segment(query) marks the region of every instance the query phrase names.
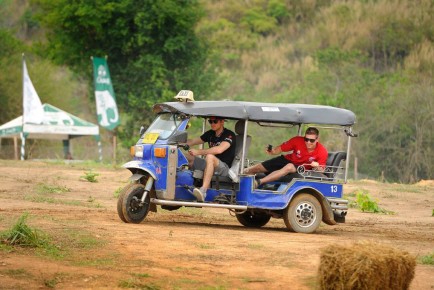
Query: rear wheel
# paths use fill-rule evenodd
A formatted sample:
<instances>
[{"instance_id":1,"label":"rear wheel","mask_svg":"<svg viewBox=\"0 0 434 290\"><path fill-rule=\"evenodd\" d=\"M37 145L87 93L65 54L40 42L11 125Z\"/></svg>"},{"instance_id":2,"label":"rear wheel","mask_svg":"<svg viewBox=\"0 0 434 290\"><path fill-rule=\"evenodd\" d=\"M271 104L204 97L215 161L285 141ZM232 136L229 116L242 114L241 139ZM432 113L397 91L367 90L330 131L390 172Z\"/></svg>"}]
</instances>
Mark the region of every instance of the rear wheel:
<instances>
[{"instance_id":1,"label":"rear wheel","mask_svg":"<svg viewBox=\"0 0 434 290\"><path fill-rule=\"evenodd\" d=\"M145 186L142 184L132 184L131 186L127 186L123 192L123 194L119 196L118 205L118 214L123 221L129 223L139 223L143 221L147 215L149 211L150 207L150 194L148 193L142 205L141 199L145 191ZM120 215L119 210L122 210Z\"/></svg>"},{"instance_id":2,"label":"rear wheel","mask_svg":"<svg viewBox=\"0 0 434 290\"><path fill-rule=\"evenodd\" d=\"M247 211L241 214L236 214L236 217L239 222L243 225L247 227L255 228L259 228L265 225L270 221L271 215L264 213L260 213Z\"/></svg>"},{"instance_id":3,"label":"rear wheel","mask_svg":"<svg viewBox=\"0 0 434 290\"><path fill-rule=\"evenodd\" d=\"M305 193L301 193L294 198L284 212L284 216L283 216L285 224L289 231L301 233L312 233L316 231L320 224L322 220L322 211L320 202L313 196Z\"/></svg>"}]
</instances>

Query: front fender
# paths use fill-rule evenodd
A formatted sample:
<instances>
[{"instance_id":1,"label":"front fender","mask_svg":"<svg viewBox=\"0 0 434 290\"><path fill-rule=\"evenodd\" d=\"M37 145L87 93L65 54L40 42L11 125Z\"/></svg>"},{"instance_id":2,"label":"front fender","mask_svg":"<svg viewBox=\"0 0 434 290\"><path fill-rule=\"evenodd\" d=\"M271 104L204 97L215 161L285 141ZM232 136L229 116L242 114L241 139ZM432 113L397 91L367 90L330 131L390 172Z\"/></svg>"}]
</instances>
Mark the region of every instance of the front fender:
<instances>
[{"instance_id":1,"label":"front fender","mask_svg":"<svg viewBox=\"0 0 434 290\"><path fill-rule=\"evenodd\" d=\"M140 174L141 170L142 171L146 172L154 178L154 180L157 180L157 176L155 167L152 163L140 160L132 160L122 165L122 167L126 168L132 172L133 176L136 175L136 177L139 177L135 174Z\"/></svg>"}]
</instances>

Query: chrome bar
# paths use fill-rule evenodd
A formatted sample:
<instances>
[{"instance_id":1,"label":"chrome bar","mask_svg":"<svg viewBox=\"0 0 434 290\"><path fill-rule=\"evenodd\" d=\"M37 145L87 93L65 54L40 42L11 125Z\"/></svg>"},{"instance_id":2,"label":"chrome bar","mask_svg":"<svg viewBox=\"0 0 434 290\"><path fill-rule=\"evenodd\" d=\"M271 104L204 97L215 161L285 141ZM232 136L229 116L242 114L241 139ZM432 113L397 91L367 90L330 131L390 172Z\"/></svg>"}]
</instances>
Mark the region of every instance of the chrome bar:
<instances>
[{"instance_id":1,"label":"chrome bar","mask_svg":"<svg viewBox=\"0 0 434 290\"><path fill-rule=\"evenodd\" d=\"M221 208L229 209L242 210L247 210L248 208L247 206L239 205L222 204L212 203L196 202L176 201L163 200L159 199L151 198L150 202L155 204L162 205L179 206L194 207L200 207Z\"/></svg>"}]
</instances>

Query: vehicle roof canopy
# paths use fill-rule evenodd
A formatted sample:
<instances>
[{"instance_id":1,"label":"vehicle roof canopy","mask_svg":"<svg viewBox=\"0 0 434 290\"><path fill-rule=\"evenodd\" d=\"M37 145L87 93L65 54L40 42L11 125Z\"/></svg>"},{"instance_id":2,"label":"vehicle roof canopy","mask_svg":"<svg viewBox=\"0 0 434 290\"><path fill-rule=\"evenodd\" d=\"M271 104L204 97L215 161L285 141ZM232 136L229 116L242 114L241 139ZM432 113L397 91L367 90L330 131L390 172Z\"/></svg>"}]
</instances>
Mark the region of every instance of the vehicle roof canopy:
<instances>
[{"instance_id":1,"label":"vehicle roof canopy","mask_svg":"<svg viewBox=\"0 0 434 290\"><path fill-rule=\"evenodd\" d=\"M285 123L296 124L325 124L332 125L351 126L355 124L355 114L348 110L330 106L301 104L266 103L252 102L230 101L197 101L193 102L167 102L154 105L153 111L158 114L167 112L176 113L181 113L201 117L219 116L227 119L246 120L258 122Z\"/></svg>"}]
</instances>

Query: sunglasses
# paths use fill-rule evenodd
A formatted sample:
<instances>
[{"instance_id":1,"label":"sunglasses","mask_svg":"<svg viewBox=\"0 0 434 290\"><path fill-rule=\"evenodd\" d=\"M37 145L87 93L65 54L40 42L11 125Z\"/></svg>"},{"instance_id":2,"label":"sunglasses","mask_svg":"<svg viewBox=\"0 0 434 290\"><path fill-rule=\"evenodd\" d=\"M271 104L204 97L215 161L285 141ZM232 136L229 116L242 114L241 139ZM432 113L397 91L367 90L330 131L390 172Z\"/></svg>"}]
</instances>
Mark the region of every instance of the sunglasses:
<instances>
[{"instance_id":1,"label":"sunglasses","mask_svg":"<svg viewBox=\"0 0 434 290\"><path fill-rule=\"evenodd\" d=\"M314 143L317 139L316 138L314 139L309 138L305 137L304 136L304 141L307 142Z\"/></svg>"},{"instance_id":2,"label":"sunglasses","mask_svg":"<svg viewBox=\"0 0 434 290\"><path fill-rule=\"evenodd\" d=\"M216 124L220 121L218 120L208 120L208 123L211 124Z\"/></svg>"}]
</instances>

